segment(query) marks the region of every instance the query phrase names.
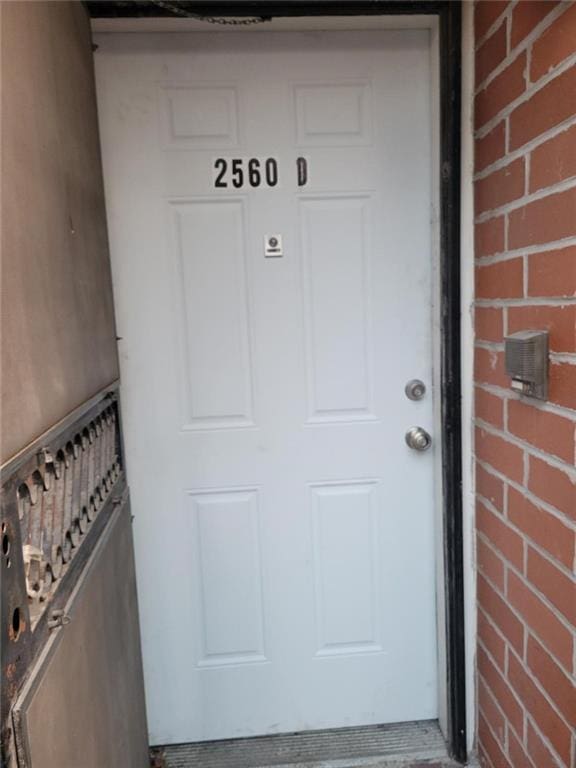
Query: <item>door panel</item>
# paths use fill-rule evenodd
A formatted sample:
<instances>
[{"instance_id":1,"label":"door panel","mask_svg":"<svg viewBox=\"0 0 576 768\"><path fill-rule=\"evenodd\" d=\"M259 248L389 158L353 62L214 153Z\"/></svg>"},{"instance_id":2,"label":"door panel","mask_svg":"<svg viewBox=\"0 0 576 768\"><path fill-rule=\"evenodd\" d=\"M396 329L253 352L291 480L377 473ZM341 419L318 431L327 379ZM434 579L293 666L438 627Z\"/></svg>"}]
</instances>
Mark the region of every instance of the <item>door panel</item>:
<instances>
[{"instance_id":1,"label":"door panel","mask_svg":"<svg viewBox=\"0 0 576 768\"><path fill-rule=\"evenodd\" d=\"M219 428L252 423L252 367L248 337L249 320L246 289L245 242L245 209L244 200L199 200L173 204L174 238L181 282L181 329L184 340L183 352L186 375L185 428Z\"/></svg>"},{"instance_id":2,"label":"door panel","mask_svg":"<svg viewBox=\"0 0 576 768\"><path fill-rule=\"evenodd\" d=\"M154 743L181 742L278 732L432 718L436 716L433 450L421 455L407 448L403 434L416 423L432 432L430 51L427 31L271 33L103 36L97 58L101 123L124 392L127 454L133 494L150 726ZM406 399L404 385L416 376L426 382L428 393L419 403ZM278 172L266 176L267 159ZM308 182L297 172L306 163ZM270 237L281 242L270 254Z\"/></svg>"},{"instance_id":3,"label":"door panel","mask_svg":"<svg viewBox=\"0 0 576 768\"><path fill-rule=\"evenodd\" d=\"M197 549L199 600L202 610L198 618L198 627L201 631L198 665L202 666L266 661L264 645L264 614L262 602L262 580L257 489L242 489L191 494ZM233 538L234 547L225 546L228 538Z\"/></svg>"},{"instance_id":4,"label":"door panel","mask_svg":"<svg viewBox=\"0 0 576 768\"><path fill-rule=\"evenodd\" d=\"M326 197L300 200L299 218L301 234L304 289L306 345L309 388L309 421L338 421L374 418L372 398L373 386L371 366L372 344L370 321L369 271L370 197Z\"/></svg>"},{"instance_id":5,"label":"door panel","mask_svg":"<svg viewBox=\"0 0 576 768\"><path fill-rule=\"evenodd\" d=\"M354 483L327 483L311 487L312 539L315 585L315 610L317 626L317 656L360 653L383 650L380 634L379 609L379 596L378 485L376 481L361 481Z\"/></svg>"}]
</instances>

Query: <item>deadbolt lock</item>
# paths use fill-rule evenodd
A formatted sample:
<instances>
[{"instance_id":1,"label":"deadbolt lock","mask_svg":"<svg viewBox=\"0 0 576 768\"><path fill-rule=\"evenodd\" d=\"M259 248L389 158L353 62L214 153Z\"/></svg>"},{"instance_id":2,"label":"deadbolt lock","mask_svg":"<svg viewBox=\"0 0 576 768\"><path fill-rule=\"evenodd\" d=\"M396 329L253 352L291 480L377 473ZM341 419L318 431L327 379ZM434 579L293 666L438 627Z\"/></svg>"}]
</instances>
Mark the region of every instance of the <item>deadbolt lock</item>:
<instances>
[{"instance_id":1,"label":"deadbolt lock","mask_svg":"<svg viewBox=\"0 0 576 768\"><path fill-rule=\"evenodd\" d=\"M414 426L407 431L405 436L406 444L412 449L416 451L423 452L429 449L432 443L431 435L424 429L418 426Z\"/></svg>"},{"instance_id":2,"label":"deadbolt lock","mask_svg":"<svg viewBox=\"0 0 576 768\"><path fill-rule=\"evenodd\" d=\"M405 393L408 399L415 401L421 400L424 396L426 391L426 386L421 380L417 379L412 379L406 384L405 389Z\"/></svg>"}]
</instances>

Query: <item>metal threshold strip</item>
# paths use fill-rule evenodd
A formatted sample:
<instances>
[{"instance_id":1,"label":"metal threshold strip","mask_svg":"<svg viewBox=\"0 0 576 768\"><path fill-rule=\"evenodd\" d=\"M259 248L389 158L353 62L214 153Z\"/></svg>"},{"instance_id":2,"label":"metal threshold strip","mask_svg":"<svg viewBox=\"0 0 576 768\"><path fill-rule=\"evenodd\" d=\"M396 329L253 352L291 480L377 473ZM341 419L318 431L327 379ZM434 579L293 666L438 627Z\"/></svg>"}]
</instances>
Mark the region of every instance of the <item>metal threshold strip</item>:
<instances>
[{"instance_id":1,"label":"metal threshold strip","mask_svg":"<svg viewBox=\"0 0 576 768\"><path fill-rule=\"evenodd\" d=\"M160 768L385 768L451 768L458 765L448 759L445 743L437 723L437 720L326 730L169 746L155 749L156 765Z\"/></svg>"}]
</instances>

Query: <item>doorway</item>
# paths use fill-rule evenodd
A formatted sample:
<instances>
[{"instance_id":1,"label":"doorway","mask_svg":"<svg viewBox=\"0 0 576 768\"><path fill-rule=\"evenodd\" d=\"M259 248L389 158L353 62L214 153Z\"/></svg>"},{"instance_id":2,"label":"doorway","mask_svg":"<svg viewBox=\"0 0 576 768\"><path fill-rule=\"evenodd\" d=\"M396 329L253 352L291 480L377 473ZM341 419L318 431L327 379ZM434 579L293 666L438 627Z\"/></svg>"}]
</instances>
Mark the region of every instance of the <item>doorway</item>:
<instances>
[{"instance_id":1,"label":"doorway","mask_svg":"<svg viewBox=\"0 0 576 768\"><path fill-rule=\"evenodd\" d=\"M439 474L442 434L435 416L441 409L438 381L438 300L432 220L434 179L430 34L423 30L111 37L98 53L100 106L123 381L127 456L134 503L149 707L154 742L169 743L435 718L438 714L436 603ZM422 428L411 448L404 437L413 425Z\"/></svg>"}]
</instances>

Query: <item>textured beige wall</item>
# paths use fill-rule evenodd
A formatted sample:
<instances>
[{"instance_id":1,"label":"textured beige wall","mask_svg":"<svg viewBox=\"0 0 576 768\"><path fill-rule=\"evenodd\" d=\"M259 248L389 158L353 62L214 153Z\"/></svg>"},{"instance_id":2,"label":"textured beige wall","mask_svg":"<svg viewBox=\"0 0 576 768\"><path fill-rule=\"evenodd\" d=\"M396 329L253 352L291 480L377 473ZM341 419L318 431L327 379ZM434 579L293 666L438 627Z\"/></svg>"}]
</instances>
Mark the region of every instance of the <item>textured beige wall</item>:
<instances>
[{"instance_id":1,"label":"textured beige wall","mask_svg":"<svg viewBox=\"0 0 576 768\"><path fill-rule=\"evenodd\" d=\"M89 22L81 2L2 2L1 64L2 106L2 208L1 404L2 416L1 458L2 462L118 376L111 284L99 146Z\"/></svg>"}]
</instances>

